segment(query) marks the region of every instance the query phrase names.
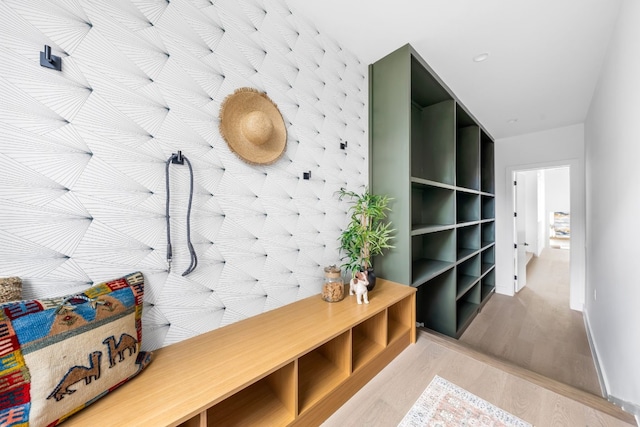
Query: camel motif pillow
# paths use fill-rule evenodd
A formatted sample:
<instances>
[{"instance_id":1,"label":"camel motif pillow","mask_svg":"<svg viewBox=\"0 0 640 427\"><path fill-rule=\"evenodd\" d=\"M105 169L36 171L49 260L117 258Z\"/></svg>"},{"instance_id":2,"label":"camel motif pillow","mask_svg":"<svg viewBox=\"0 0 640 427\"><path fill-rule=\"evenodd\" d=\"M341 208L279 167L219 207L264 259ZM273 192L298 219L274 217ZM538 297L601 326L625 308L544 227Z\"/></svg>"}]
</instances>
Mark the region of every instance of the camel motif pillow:
<instances>
[{"instance_id":1,"label":"camel motif pillow","mask_svg":"<svg viewBox=\"0 0 640 427\"><path fill-rule=\"evenodd\" d=\"M151 353L141 351L142 333L141 321L144 280L142 273L137 272L118 279L96 285L79 294L49 299L13 301L0 305L0 426L28 426L33 427L56 425L121 385L144 369L151 360Z\"/></svg>"}]
</instances>

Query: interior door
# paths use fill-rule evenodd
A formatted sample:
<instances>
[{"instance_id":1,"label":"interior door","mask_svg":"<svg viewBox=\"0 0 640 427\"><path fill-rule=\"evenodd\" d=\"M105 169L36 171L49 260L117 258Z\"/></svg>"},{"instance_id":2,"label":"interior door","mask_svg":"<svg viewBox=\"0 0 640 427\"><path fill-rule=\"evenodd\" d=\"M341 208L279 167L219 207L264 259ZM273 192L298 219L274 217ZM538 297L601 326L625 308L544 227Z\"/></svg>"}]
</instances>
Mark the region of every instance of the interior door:
<instances>
[{"instance_id":1,"label":"interior door","mask_svg":"<svg viewBox=\"0 0 640 427\"><path fill-rule=\"evenodd\" d=\"M515 239L514 246L514 271L515 291L518 292L526 286L526 214L525 203L526 175L521 172L514 172L514 184L513 188L514 194L514 235Z\"/></svg>"}]
</instances>

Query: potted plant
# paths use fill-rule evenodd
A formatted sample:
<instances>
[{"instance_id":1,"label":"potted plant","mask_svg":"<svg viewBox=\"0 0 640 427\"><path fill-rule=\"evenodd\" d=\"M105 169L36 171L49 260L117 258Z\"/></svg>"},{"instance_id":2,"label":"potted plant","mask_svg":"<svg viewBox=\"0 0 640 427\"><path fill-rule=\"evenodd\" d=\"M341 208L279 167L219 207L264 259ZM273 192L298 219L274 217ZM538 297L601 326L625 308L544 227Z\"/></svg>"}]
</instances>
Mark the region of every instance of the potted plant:
<instances>
[{"instance_id":1,"label":"potted plant","mask_svg":"<svg viewBox=\"0 0 640 427\"><path fill-rule=\"evenodd\" d=\"M391 229L391 222L385 221L386 213L391 209L387 206L392 199L385 195L379 195L373 194L367 189L361 194L341 188L337 193L340 200L347 198L353 200L353 205L349 208L350 220L346 228L340 236L340 249L346 255L341 259L346 261L342 266L354 276L358 271L367 271L369 283L368 290L372 290L376 284L371 261L374 256L381 255L385 249L393 248L390 242L393 238L392 234L395 230Z\"/></svg>"}]
</instances>

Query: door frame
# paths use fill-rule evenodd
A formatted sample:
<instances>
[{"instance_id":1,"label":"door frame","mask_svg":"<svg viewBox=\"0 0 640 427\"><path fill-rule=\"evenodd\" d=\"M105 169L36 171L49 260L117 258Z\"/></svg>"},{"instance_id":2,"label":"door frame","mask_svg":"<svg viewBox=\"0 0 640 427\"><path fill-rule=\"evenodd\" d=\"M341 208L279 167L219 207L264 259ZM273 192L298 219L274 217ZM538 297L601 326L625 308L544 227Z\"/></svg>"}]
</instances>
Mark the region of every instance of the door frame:
<instances>
[{"instance_id":1,"label":"door frame","mask_svg":"<svg viewBox=\"0 0 640 427\"><path fill-rule=\"evenodd\" d=\"M525 219L527 214L525 205L526 187L526 174L519 174L527 171L518 170L513 173L512 180L513 184L512 188L514 204L513 208L514 238L514 290L516 293L522 290L526 285L526 237L518 234L523 226L526 229ZM521 242L519 237L524 237Z\"/></svg>"},{"instance_id":2,"label":"door frame","mask_svg":"<svg viewBox=\"0 0 640 427\"><path fill-rule=\"evenodd\" d=\"M527 164L511 165L506 166L505 193L507 200L502 204L503 210L502 218L509 221L509 227L501 226L497 228L507 233L501 241L510 245L509 255L513 253L513 243L515 238L512 224L513 218L514 195L512 189L513 173L517 171L528 170L546 169L566 166L570 168L570 203L572 235L570 250L570 308L579 311L583 311L585 299L586 279L585 247L586 235L586 227L585 214L586 210L585 195L585 177L580 175L581 168L578 158L557 161ZM499 268L507 268L508 277L513 278L515 273L513 262L495 267ZM515 295L515 283L512 279L509 285L503 288L508 292L499 292L509 295Z\"/></svg>"}]
</instances>

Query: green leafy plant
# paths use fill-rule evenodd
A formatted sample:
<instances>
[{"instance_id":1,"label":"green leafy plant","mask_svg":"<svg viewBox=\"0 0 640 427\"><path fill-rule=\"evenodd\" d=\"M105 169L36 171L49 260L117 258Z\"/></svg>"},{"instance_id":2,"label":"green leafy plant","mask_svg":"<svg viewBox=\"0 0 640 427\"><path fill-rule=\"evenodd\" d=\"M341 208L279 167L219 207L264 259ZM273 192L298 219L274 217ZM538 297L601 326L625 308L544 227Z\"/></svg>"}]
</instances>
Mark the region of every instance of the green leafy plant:
<instances>
[{"instance_id":1,"label":"green leafy plant","mask_svg":"<svg viewBox=\"0 0 640 427\"><path fill-rule=\"evenodd\" d=\"M350 220L346 228L340 236L340 249L346 255L341 259L347 261L341 266L353 274L361 270L366 271L371 265L372 257L383 254L383 250L393 248L390 243L393 238L392 234L395 230L391 228L391 223L385 220L389 209L388 204L392 199L385 195L376 195L369 192L366 188L362 194L342 189L337 192L340 200L347 198L353 200L353 205L349 208Z\"/></svg>"}]
</instances>

